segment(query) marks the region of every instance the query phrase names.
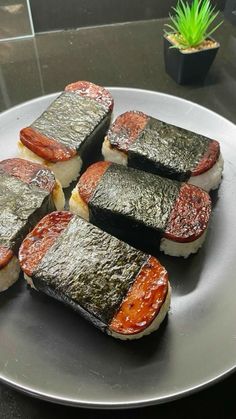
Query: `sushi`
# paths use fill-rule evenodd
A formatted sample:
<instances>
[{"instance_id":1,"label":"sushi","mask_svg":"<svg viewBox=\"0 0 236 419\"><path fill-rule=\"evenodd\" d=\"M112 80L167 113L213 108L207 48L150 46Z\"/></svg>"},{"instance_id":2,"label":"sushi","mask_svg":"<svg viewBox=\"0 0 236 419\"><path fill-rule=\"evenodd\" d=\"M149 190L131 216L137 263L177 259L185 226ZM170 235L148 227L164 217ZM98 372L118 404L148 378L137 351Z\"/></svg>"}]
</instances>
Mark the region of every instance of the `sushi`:
<instances>
[{"instance_id":1,"label":"sushi","mask_svg":"<svg viewBox=\"0 0 236 419\"><path fill-rule=\"evenodd\" d=\"M56 208L63 209L64 205L64 195L61 186L55 179L54 175L46 168L41 165L30 162L22 159L12 158L0 162L0 291L4 291L12 285L18 278L20 270L19 263L17 257L17 252L22 240L29 231L38 221L43 216Z\"/></svg>"},{"instance_id":2,"label":"sushi","mask_svg":"<svg viewBox=\"0 0 236 419\"><path fill-rule=\"evenodd\" d=\"M18 146L21 157L44 164L53 171L56 177L61 183L63 188L69 186L72 181L77 179L82 166L89 162L95 161L95 155L100 152L103 139L109 127L111 115L113 107L113 100L108 90L87 81L78 81L67 86L62 94L49 106L47 110L28 127L24 128L20 131L20 138Z\"/></svg>"},{"instance_id":3,"label":"sushi","mask_svg":"<svg viewBox=\"0 0 236 419\"><path fill-rule=\"evenodd\" d=\"M142 250L156 255L159 249L168 255L188 257L192 253L196 253L203 243L205 238L211 212L211 200L207 192L193 185L163 178L152 174L109 162L99 162L90 166L83 174L73 191L69 202L71 211L117 237Z\"/></svg>"},{"instance_id":4,"label":"sushi","mask_svg":"<svg viewBox=\"0 0 236 419\"><path fill-rule=\"evenodd\" d=\"M152 332L158 328L168 312L170 301L171 290L167 272L157 259L141 252L120 241L77 216L67 211L50 213L44 217L28 235L23 242L19 251L19 260L26 279L30 286L64 303L79 313L98 328L104 332L116 338L125 339L136 339Z\"/></svg>"},{"instance_id":5,"label":"sushi","mask_svg":"<svg viewBox=\"0 0 236 419\"><path fill-rule=\"evenodd\" d=\"M102 151L105 160L146 171L155 174L172 179L180 181L184 181L202 188L208 192L219 187L221 180L223 168L223 159L220 150L220 146L219 142L208 138L185 129L177 127L154 118L138 111L130 111L123 114L117 118L108 132L107 136L103 142Z\"/></svg>"}]
</instances>

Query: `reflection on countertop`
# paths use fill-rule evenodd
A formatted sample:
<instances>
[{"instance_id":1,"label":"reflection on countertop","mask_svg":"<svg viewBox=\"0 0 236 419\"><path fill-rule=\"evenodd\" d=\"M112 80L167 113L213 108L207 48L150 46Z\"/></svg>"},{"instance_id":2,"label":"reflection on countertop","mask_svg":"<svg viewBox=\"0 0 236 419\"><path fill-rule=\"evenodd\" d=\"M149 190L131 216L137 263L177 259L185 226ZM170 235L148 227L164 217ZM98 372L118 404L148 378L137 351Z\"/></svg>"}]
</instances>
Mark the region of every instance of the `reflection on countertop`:
<instances>
[{"instance_id":1,"label":"reflection on countertop","mask_svg":"<svg viewBox=\"0 0 236 419\"><path fill-rule=\"evenodd\" d=\"M159 91L179 96L198 103L215 111L236 123L236 27L225 21L216 34L216 39L220 42L221 47L214 63L205 81L196 85L186 86L178 86L165 72L164 67L162 37L164 23L167 19L154 20L119 24L65 31L52 32L36 35L35 38L1 42L0 49L0 111L35 97L62 90L67 83L81 79L89 80L102 85L111 86L124 86L135 87Z\"/></svg>"}]
</instances>

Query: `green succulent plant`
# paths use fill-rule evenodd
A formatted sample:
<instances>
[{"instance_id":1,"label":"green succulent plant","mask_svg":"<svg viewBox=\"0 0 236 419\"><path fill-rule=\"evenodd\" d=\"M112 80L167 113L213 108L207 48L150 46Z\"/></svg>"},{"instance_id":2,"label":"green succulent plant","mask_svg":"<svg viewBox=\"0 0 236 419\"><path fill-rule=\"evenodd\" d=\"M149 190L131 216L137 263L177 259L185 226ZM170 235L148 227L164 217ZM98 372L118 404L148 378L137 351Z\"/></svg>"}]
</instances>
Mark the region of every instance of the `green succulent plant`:
<instances>
[{"instance_id":1,"label":"green succulent plant","mask_svg":"<svg viewBox=\"0 0 236 419\"><path fill-rule=\"evenodd\" d=\"M202 43L206 39L224 22L222 21L212 27L212 25L219 13L212 4L210 0L193 0L191 4L182 0L178 0L177 6L172 8L175 12L175 16L168 14L171 20L171 24L165 24L172 31L165 31L166 35L171 35L175 34L176 47L182 49L186 49L191 47L195 47Z\"/></svg>"}]
</instances>

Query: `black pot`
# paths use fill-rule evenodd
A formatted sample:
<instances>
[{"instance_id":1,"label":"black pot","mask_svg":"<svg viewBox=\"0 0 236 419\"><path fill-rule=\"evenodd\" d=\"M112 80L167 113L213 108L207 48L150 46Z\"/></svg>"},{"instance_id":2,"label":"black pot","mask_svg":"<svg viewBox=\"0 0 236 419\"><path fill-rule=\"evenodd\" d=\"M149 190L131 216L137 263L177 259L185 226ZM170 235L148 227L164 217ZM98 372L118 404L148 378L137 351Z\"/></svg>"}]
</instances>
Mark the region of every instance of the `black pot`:
<instances>
[{"instance_id":1,"label":"black pot","mask_svg":"<svg viewBox=\"0 0 236 419\"><path fill-rule=\"evenodd\" d=\"M218 43L216 47L188 53L181 52L178 48L171 48L172 44L164 35L164 48L165 68L167 73L179 84L189 84L204 79L215 57L220 45Z\"/></svg>"}]
</instances>

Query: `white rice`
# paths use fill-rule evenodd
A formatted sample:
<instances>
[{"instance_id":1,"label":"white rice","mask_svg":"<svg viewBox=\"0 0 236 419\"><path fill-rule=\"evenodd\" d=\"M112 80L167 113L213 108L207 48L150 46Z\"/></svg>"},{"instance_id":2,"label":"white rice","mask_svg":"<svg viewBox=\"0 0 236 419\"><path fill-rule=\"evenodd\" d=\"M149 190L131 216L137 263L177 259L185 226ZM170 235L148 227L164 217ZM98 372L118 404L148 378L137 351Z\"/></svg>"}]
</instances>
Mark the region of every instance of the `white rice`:
<instances>
[{"instance_id":1,"label":"white rice","mask_svg":"<svg viewBox=\"0 0 236 419\"><path fill-rule=\"evenodd\" d=\"M65 205L65 197L62 188L61 184L56 178L56 183L54 188L52 192L53 198L54 203L56 208L58 211L62 211L64 209Z\"/></svg>"},{"instance_id":2,"label":"white rice","mask_svg":"<svg viewBox=\"0 0 236 419\"><path fill-rule=\"evenodd\" d=\"M122 334L112 331L112 329L108 329L108 334L115 338L123 340L131 340L138 339L151 333L157 330L168 312L170 306L171 294L171 287L169 283L168 284L168 290L167 295L165 301L156 317L155 318L147 328L143 330L139 333L127 335L126 334Z\"/></svg>"},{"instance_id":3,"label":"white rice","mask_svg":"<svg viewBox=\"0 0 236 419\"><path fill-rule=\"evenodd\" d=\"M26 147L24 145L21 141L18 141L18 149L21 157L28 160L41 164L48 167L54 174L61 184L63 188L68 187L73 180L77 180L82 166L82 161L79 155L77 155L68 160L55 163L48 161L43 159L33 152Z\"/></svg>"},{"instance_id":4,"label":"white rice","mask_svg":"<svg viewBox=\"0 0 236 419\"><path fill-rule=\"evenodd\" d=\"M121 151L120 151L116 148L111 146L110 142L107 137L105 137L102 147L102 154L105 160L108 161L126 166L127 166L128 162L128 158L127 154Z\"/></svg>"},{"instance_id":5,"label":"white rice","mask_svg":"<svg viewBox=\"0 0 236 419\"><path fill-rule=\"evenodd\" d=\"M224 164L223 158L221 154L220 155L218 159L211 169L197 176L192 176L188 181L188 183L192 184L201 188L208 192L211 190L216 190L219 186L221 181Z\"/></svg>"},{"instance_id":6,"label":"white rice","mask_svg":"<svg viewBox=\"0 0 236 419\"><path fill-rule=\"evenodd\" d=\"M13 256L9 263L4 267L0 270L0 292L4 291L6 290L16 282L19 276L20 270L20 266L18 260L16 256Z\"/></svg>"},{"instance_id":7,"label":"white rice","mask_svg":"<svg viewBox=\"0 0 236 419\"><path fill-rule=\"evenodd\" d=\"M175 242L175 241L164 238L161 239L160 250L166 254L166 255L178 257L182 257L186 258L191 254L192 254L196 253L203 244L206 236L207 230L205 230L203 234L197 239L193 241L189 242L181 243L183 242Z\"/></svg>"},{"instance_id":8,"label":"white rice","mask_svg":"<svg viewBox=\"0 0 236 419\"><path fill-rule=\"evenodd\" d=\"M69 208L71 212L79 216L87 221L89 221L89 209L87 203L84 202L79 193L77 187L75 187L72 191L72 193L69 202Z\"/></svg>"},{"instance_id":9,"label":"white rice","mask_svg":"<svg viewBox=\"0 0 236 419\"><path fill-rule=\"evenodd\" d=\"M35 286L31 277L24 273L24 278L29 286L34 289L37 290L37 288Z\"/></svg>"},{"instance_id":10,"label":"white rice","mask_svg":"<svg viewBox=\"0 0 236 419\"><path fill-rule=\"evenodd\" d=\"M217 189L219 186L221 181L224 164L223 158L221 154L220 154L219 158L212 168L198 176L192 176L188 181L188 183L192 184L201 188L208 192L211 190ZM109 141L106 137L103 143L102 150L103 155L105 160L109 161L126 166L127 166L128 162L128 157L124 152L120 151L116 148L111 146Z\"/></svg>"}]
</instances>

